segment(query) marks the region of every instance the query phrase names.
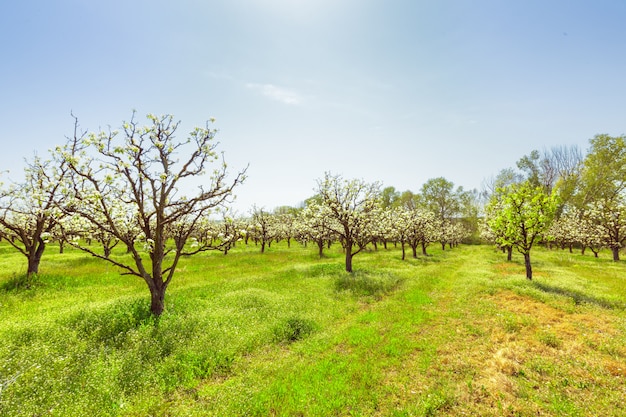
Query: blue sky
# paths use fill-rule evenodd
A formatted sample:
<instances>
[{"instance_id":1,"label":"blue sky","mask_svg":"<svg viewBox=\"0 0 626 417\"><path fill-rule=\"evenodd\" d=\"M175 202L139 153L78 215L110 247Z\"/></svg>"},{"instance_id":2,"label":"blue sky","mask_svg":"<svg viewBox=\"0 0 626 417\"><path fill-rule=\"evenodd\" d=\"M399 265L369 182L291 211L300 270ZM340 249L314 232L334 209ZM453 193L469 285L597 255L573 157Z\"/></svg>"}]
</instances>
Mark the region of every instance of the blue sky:
<instances>
[{"instance_id":1,"label":"blue sky","mask_svg":"<svg viewBox=\"0 0 626 417\"><path fill-rule=\"evenodd\" d=\"M0 170L10 170L9 177L18 177L25 158L43 154L73 133L72 111L83 129L116 128L136 110L138 114L172 114L182 121L181 135L214 116L221 148L233 172L250 164L247 182L237 192L236 210L245 215L253 204L270 209L280 205L295 205L313 194L316 182L327 171L416 192L427 179L441 176L468 189L481 187L481 182L530 152L563 145L577 145L585 152L590 138L599 133L626 134L626 1L620 0L436 0L208 0L106 0L20 0L0 4L0 144Z\"/></svg>"}]
</instances>

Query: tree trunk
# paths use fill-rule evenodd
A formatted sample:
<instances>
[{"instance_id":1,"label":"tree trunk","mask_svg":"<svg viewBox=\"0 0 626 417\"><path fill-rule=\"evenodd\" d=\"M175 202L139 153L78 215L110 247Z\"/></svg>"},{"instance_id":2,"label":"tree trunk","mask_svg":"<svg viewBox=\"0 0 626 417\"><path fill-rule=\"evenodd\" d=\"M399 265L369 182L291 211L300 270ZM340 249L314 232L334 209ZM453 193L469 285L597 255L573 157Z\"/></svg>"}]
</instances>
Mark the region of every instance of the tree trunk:
<instances>
[{"instance_id":1,"label":"tree trunk","mask_svg":"<svg viewBox=\"0 0 626 417\"><path fill-rule=\"evenodd\" d=\"M29 252L28 261L28 265L27 276L31 276L33 274L37 274L40 263L43 253L45 249L45 243L40 239L34 251Z\"/></svg>"},{"instance_id":2,"label":"tree trunk","mask_svg":"<svg viewBox=\"0 0 626 417\"><path fill-rule=\"evenodd\" d=\"M344 249L346 252L346 272L348 272L352 273L352 242L346 242Z\"/></svg>"},{"instance_id":3,"label":"tree trunk","mask_svg":"<svg viewBox=\"0 0 626 417\"><path fill-rule=\"evenodd\" d=\"M38 259L37 257L33 256L29 256L28 261L28 266L27 275L29 276L33 274L37 274L38 273L38 269L40 262L40 258Z\"/></svg>"},{"instance_id":4,"label":"tree trunk","mask_svg":"<svg viewBox=\"0 0 626 417\"><path fill-rule=\"evenodd\" d=\"M618 247L614 247L610 249L612 249L613 257L613 261L617 262L618 260L619 262L620 258L619 252L620 248Z\"/></svg>"},{"instance_id":5,"label":"tree trunk","mask_svg":"<svg viewBox=\"0 0 626 417\"><path fill-rule=\"evenodd\" d=\"M151 297L151 313L155 316L160 316L164 310L164 305L165 287L155 285L150 287Z\"/></svg>"},{"instance_id":6,"label":"tree trunk","mask_svg":"<svg viewBox=\"0 0 626 417\"><path fill-rule=\"evenodd\" d=\"M526 252L528 253L524 253L524 257L526 273L526 278L530 280L532 280L532 268L530 258L530 253Z\"/></svg>"},{"instance_id":7,"label":"tree trunk","mask_svg":"<svg viewBox=\"0 0 626 417\"><path fill-rule=\"evenodd\" d=\"M507 261L512 261L512 254L513 250L512 246L508 246L506 247L507 255Z\"/></svg>"},{"instance_id":8,"label":"tree trunk","mask_svg":"<svg viewBox=\"0 0 626 417\"><path fill-rule=\"evenodd\" d=\"M403 242L401 242L402 254L402 260L405 260L405 243Z\"/></svg>"},{"instance_id":9,"label":"tree trunk","mask_svg":"<svg viewBox=\"0 0 626 417\"><path fill-rule=\"evenodd\" d=\"M352 256L351 248L346 248L345 253L346 254L345 256L346 272L352 273L352 260L353 254Z\"/></svg>"},{"instance_id":10,"label":"tree trunk","mask_svg":"<svg viewBox=\"0 0 626 417\"><path fill-rule=\"evenodd\" d=\"M426 245L426 244L423 240L421 243L422 250L422 254L425 256L427 256Z\"/></svg>"},{"instance_id":11,"label":"tree trunk","mask_svg":"<svg viewBox=\"0 0 626 417\"><path fill-rule=\"evenodd\" d=\"M318 240L317 242L319 258L321 259L323 257L324 241L322 240Z\"/></svg>"}]
</instances>

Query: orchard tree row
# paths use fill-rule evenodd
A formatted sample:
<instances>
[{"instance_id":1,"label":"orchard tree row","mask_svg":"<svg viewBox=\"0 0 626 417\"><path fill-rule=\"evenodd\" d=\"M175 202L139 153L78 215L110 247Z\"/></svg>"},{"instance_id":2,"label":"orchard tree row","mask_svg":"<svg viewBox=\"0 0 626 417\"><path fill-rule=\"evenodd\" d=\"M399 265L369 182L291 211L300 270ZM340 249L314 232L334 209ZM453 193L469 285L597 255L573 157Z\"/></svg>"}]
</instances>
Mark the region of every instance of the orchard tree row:
<instances>
[{"instance_id":1,"label":"orchard tree row","mask_svg":"<svg viewBox=\"0 0 626 417\"><path fill-rule=\"evenodd\" d=\"M217 149L212 121L194 129L182 141L176 138L179 123L170 116L147 115L148 125L140 127L134 115L115 131L81 132L75 118L74 135L50 152L49 159L34 158L26 164L24 181L0 187L0 236L27 258L27 279L36 274L47 243L58 240L61 250L66 243L116 266L124 273L143 279L151 292L151 312L157 316L163 312L165 293L172 280L180 258L211 250L227 252L239 241L260 245L261 252L274 241L283 240L317 245L319 254L333 242L339 242L345 252L345 271L352 272L353 257L369 246L400 244L404 260L408 246L415 258L419 249L424 256L430 243L439 242L444 249L476 236L480 216L484 209L482 235L510 252L515 248L524 254L528 278L532 277L530 250L536 242L554 242L564 247L578 245L591 248L596 254L600 247L612 248L616 261L624 241L624 191L625 149L623 137L598 136L591 141L593 147L584 159L575 148L558 148L542 155L535 151L518 162L518 171L504 170L486 187L483 196L487 204L482 207L477 191L466 191L441 177L428 180L418 193L397 191L393 188L326 173L317 183L314 195L299 208L281 207L271 213L254 206L247 218L232 218L227 208L236 187L245 180L245 169L228 179L227 165ZM125 255L112 251L118 244L125 249Z\"/></svg>"},{"instance_id":2,"label":"orchard tree row","mask_svg":"<svg viewBox=\"0 0 626 417\"><path fill-rule=\"evenodd\" d=\"M340 242L345 253L345 270L352 273L352 257L371 245L375 248L382 244L386 249L388 243L401 244L403 260L406 255L405 250L407 246L412 249L413 257L417 257L418 247L425 256L427 247L434 242L440 242L442 248L455 246L472 234L472 224L476 223L477 207L471 193L464 192L462 188L454 189L454 185L443 178L430 179L423 187L421 194L414 194L410 191L400 194L391 186L381 190L380 183L368 183L361 180L347 179L327 172L317 183L316 194L305 202L302 208L281 207L270 213L254 207L249 218L239 219L241 238L250 239L260 243L262 253L272 241L286 240L289 246L292 238L306 245L311 242L317 245L319 256L323 255L324 247L334 242ZM473 220L463 217L463 213L471 213Z\"/></svg>"},{"instance_id":3,"label":"orchard tree row","mask_svg":"<svg viewBox=\"0 0 626 417\"><path fill-rule=\"evenodd\" d=\"M148 124L140 127L133 114L129 122L123 122L119 130L82 132L75 117L73 136L51 151L48 160L36 156L26 163L23 181L0 186L0 236L27 259L26 284L37 273L46 246L51 240L58 241L61 249L68 244L116 266L125 274L136 276L144 280L151 294L151 312L159 316L164 308L165 293L172 280L180 258L211 250L227 251L239 240L260 242L262 252L273 240L298 240L304 244L315 241L321 254L324 246L336 241L342 243L346 256L346 271L352 272L352 258L369 244L386 244L390 241L401 243L403 250L408 244L416 257L418 244L425 255L428 244L437 241L452 246L468 235L468 230L458 219L465 207L471 207L471 195L442 178L429 181L418 196L408 192L399 194L391 186L381 191L380 184L346 179L327 173L318 182L316 195L300 210L282 210L271 214L255 207L247 220L228 217L226 209L236 187L245 180L245 168L229 180L223 156L216 151L215 129L211 128L212 120L194 129L182 141L175 137L180 124L169 115L162 116L148 115ZM112 251L118 244L125 248L124 256ZM215 213L222 213L222 220L215 220ZM198 191L188 194L194 185Z\"/></svg>"},{"instance_id":4,"label":"orchard tree row","mask_svg":"<svg viewBox=\"0 0 626 417\"><path fill-rule=\"evenodd\" d=\"M484 196L487 202L482 230L482 238L495 243L507 252L510 260L512 250L515 249L524 255L527 279L532 279L532 269L530 255L533 245L539 242L550 246L555 244L562 248L579 247L583 253L588 248L597 256L600 249L605 248L611 250L614 261L620 261L620 252L626 240L626 136L613 137L603 134L591 138L589 151L584 155L575 147L558 147L542 153L535 151L519 160L517 164L518 170L510 169L503 170L485 186Z\"/></svg>"}]
</instances>

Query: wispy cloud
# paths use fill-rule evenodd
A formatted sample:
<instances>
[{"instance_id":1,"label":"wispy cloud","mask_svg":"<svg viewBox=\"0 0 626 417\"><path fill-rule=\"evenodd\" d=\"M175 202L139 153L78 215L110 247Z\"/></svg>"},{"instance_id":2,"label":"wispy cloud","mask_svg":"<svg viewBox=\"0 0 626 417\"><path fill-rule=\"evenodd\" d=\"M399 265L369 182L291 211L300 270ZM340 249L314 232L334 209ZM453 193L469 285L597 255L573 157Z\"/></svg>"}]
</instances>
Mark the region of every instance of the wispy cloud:
<instances>
[{"instance_id":1,"label":"wispy cloud","mask_svg":"<svg viewBox=\"0 0 626 417\"><path fill-rule=\"evenodd\" d=\"M297 92L271 84L247 83L246 86L248 88L259 92L264 96L277 101L290 105L298 105L302 103L302 98Z\"/></svg>"}]
</instances>

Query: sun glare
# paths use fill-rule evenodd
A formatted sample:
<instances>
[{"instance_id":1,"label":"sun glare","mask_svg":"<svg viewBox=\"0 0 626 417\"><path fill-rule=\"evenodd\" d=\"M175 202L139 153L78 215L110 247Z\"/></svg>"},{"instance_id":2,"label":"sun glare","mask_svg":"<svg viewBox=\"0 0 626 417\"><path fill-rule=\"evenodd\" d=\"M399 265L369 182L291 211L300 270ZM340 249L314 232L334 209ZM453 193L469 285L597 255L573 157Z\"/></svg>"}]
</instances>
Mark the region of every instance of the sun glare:
<instances>
[{"instance_id":1,"label":"sun glare","mask_svg":"<svg viewBox=\"0 0 626 417\"><path fill-rule=\"evenodd\" d=\"M323 16L330 11L331 11L335 2L328 0L254 0L255 6L263 11L281 19L304 21L318 18Z\"/></svg>"}]
</instances>

